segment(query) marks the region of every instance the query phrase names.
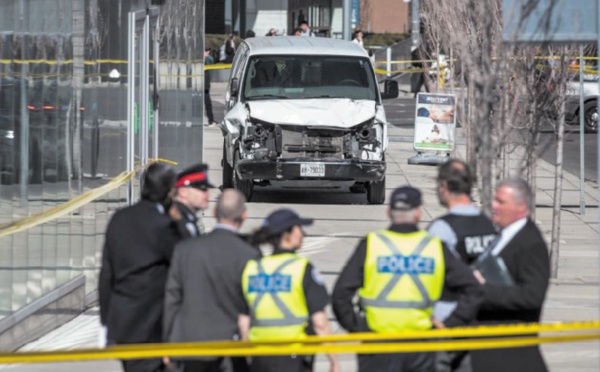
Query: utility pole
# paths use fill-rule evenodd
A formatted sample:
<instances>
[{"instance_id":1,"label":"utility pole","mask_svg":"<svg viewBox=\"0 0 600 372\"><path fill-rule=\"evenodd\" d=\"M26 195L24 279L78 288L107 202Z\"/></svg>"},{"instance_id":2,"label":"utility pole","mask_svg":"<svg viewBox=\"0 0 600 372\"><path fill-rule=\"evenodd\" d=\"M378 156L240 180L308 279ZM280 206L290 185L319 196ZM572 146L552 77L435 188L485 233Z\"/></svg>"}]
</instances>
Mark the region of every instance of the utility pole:
<instances>
[{"instance_id":1,"label":"utility pole","mask_svg":"<svg viewBox=\"0 0 600 372\"><path fill-rule=\"evenodd\" d=\"M350 41L352 32L351 30L352 18L352 0L343 0L343 20L342 35L344 40Z\"/></svg>"},{"instance_id":2,"label":"utility pole","mask_svg":"<svg viewBox=\"0 0 600 372\"><path fill-rule=\"evenodd\" d=\"M412 46L418 46L420 41L420 27L419 4L419 0L411 0L411 18L412 28L411 32L412 40Z\"/></svg>"}]
</instances>

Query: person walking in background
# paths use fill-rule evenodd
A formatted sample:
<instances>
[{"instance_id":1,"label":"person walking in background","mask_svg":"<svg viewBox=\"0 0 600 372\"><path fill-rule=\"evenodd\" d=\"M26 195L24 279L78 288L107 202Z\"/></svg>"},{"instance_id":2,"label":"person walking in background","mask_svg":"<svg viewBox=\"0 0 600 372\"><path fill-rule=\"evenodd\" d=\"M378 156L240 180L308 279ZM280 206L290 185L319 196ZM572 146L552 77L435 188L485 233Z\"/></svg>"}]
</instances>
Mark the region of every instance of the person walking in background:
<instances>
[{"instance_id":1,"label":"person walking in background","mask_svg":"<svg viewBox=\"0 0 600 372\"><path fill-rule=\"evenodd\" d=\"M176 185L176 194L172 205L169 211L172 218L176 221L179 228L180 235L186 237L195 237L204 234L204 226L198 226L197 212L207 209L209 195L208 188L215 188L208 180L208 165L204 164L199 164L184 170L178 175Z\"/></svg>"},{"instance_id":2,"label":"person walking in background","mask_svg":"<svg viewBox=\"0 0 600 372\"><path fill-rule=\"evenodd\" d=\"M424 60L425 56L424 50L421 43L417 47L413 47L411 51L412 66L415 68L423 69L423 71L419 72L417 76L418 76L414 91L414 98L416 98L418 93L419 93L424 85L426 92L430 92L426 79L426 75L424 70L425 66Z\"/></svg>"},{"instance_id":3,"label":"person walking in background","mask_svg":"<svg viewBox=\"0 0 600 372\"><path fill-rule=\"evenodd\" d=\"M271 37L272 36L277 36L277 30L273 28L271 28L265 36Z\"/></svg>"},{"instance_id":4,"label":"person walking in background","mask_svg":"<svg viewBox=\"0 0 600 372\"><path fill-rule=\"evenodd\" d=\"M360 29L355 31L353 37L352 42L359 44L360 46L364 48L363 37L363 33Z\"/></svg>"},{"instance_id":5,"label":"person walking in background","mask_svg":"<svg viewBox=\"0 0 600 372\"><path fill-rule=\"evenodd\" d=\"M330 300L320 273L306 258L298 256L297 252L301 248L304 234L302 227L313 223L312 219L301 218L297 213L289 209L280 209L270 214L264 221L262 228L254 234L253 243L258 245L267 243L274 248L273 255L260 259L249 261L243 273L243 289L249 312L240 315L239 322L240 331L244 339L255 341L266 341L276 339L302 339L312 332L322 336L331 334L329 321L325 309ZM297 372L312 371L312 358L308 359L302 356L262 356L253 358L250 371L261 372ZM337 355L328 355L331 365L330 371L335 372L339 370Z\"/></svg>"},{"instance_id":6,"label":"person walking in background","mask_svg":"<svg viewBox=\"0 0 600 372\"><path fill-rule=\"evenodd\" d=\"M392 223L389 228L371 233L361 240L337 280L332 296L333 311L341 326L350 332L366 332L389 333L450 327L465 324L475 318L481 301L482 289L469 268L452 254L439 239L419 230L417 225L422 215L422 204L421 191L406 185L393 191L387 213ZM358 355L359 372L377 371L386 372L408 371L415 372L429 372L434 370L434 354L430 353L411 353ZM433 305L439 298L444 285L461 294L454 310L443 322L433 317ZM358 289L362 314L356 315L352 301Z\"/></svg>"},{"instance_id":7,"label":"person walking in background","mask_svg":"<svg viewBox=\"0 0 600 372\"><path fill-rule=\"evenodd\" d=\"M247 30L245 35L245 39L255 37L256 35L254 31L252 30Z\"/></svg>"},{"instance_id":8,"label":"person walking in background","mask_svg":"<svg viewBox=\"0 0 600 372\"><path fill-rule=\"evenodd\" d=\"M530 187L524 180L512 178L501 182L497 188L492 205L493 215L492 220L500 229L500 237L488 248L493 255L502 259L513 281L512 285L495 285L480 278L484 285L484 299L476 320L481 324L522 323L539 322L549 283L550 267L548 249L541 232L530 217L534 202ZM538 346L472 351L472 363L474 372L484 371L489 372L501 371L524 372L546 372L547 368Z\"/></svg>"},{"instance_id":9,"label":"person walking in background","mask_svg":"<svg viewBox=\"0 0 600 372\"><path fill-rule=\"evenodd\" d=\"M232 64L235 53L235 34L231 34L224 42L219 51L219 61L228 64Z\"/></svg>"},{"instance_id":10,"label":"person walking in background","mask_svg":"<svg viewBox=\"0 0 600 372\"><path fill-rule=\"evenodd\" d=\"M214 212L217 222L213 231L206 235L184 241L177 245L168 275L164 305L164 337L167 342L176 343L239 339L238 330L238 314L248 313L241 286L242 273L248 260L260 258L260 252L238 236L238 231L246 219L247 215L244 195L234 189L227 189L218 197ZM204 358L183 361L184 371L219 371L224 358ZM244 358L231 358L234 371L244 371L248 369Z\"/></svg>"},{"instance_id":11,"label":"person walking in background","mask_svg":"<svg viewBox=\"0 0 600 372\"><path fill-rule=\"evenodd\" d=\"M304 20L300 22L300 26L301 32L300 36L309 37L313 37L315 36L314 32L312 32L308 25L308 22Z\"/></svg>"},{"instance_id":12,"label":"person walking in background","mask_svg":"<svg viewBox=\"0 0 600 372\"><path fill-rule=\"evenodd\" d=\"M172 253L176 243L181 239L167 211L173 195L176 174L170 166L160 163L153 163L146 171L143 177L141 201L116 212L111 219L106 230L100 274L98 286L101 324L107 329L107 344L159 343L163 341L162 334L162 325L164 289ZM123 367L126 372L135 371L162 371L163 362L159 359L122 360Z\"/></svg>"},{"instance_id":13,"label":"person walking in background","mask_svg":"<svg viewBox=\"0 0 600 372\"><path fill-rule=\"evenodd\" d=\"M491 220L480 211L474 204L471 198L471 194L474 178L468 165L460 159L450 159L438 168L437 185L437 193L440 204L449 209L447 214L432 221L427 230L431 235L439 238L456 257L466 264L471 265L496 237L496 230ZM463 372L471 371L471 360L470 355L467 351L453 352L437 352L436 357L436 372L443 372L458 371ZM434 306L434 317L444 322L456 305L459 293L455 293L445 286L440 299Z\"/></svg>"},{"instance_id":14,"label":"person walking in background","mask_svg":"<svg viewBox=\"0 0 600 372\"><path fill-rule=\"evenodd\" d=\"M214 126L218 124L215 121L213 112L212 103L210 95L211 81L211 72L205 68L204 75L204 103L206 114L208 121L204 126ZM204 52L205 62L205 66L208 66L214 64L214 60L210 53L211 49L207 47Z\"/></svg>"}]
</instances>

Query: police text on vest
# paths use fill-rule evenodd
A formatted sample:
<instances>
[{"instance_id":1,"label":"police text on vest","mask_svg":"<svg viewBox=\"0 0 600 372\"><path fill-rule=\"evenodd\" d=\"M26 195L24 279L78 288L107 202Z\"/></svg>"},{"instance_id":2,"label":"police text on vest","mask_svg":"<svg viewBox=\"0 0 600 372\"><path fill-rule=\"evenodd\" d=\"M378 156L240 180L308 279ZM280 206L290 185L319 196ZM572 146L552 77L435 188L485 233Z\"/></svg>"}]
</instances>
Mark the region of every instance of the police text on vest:
<instances>
[{"instance_id":1,"label":"police text on vest","mask_svg":"<svg viewBox=\"0 0 600 372\"><path fill-rule=\"evenodd\" d=\"M249 279L249 286L248 293L266 293L287 292L291 292L291 275L285 275L276 273L271 275L265 274L251 275Z\"/></svg>"},{"instance_id":2,"label":"police text on vest","mask_svg":"<svg viewBox=\"0 0 600 372\"><path fill-rule=\"evenodd\" d=\"M392 256L381 256L377 258L377 271L381 273L408 274L434 274L435 264L434 259L420 256L413 256L394 255Z\"/></svg>"}]
</instances>

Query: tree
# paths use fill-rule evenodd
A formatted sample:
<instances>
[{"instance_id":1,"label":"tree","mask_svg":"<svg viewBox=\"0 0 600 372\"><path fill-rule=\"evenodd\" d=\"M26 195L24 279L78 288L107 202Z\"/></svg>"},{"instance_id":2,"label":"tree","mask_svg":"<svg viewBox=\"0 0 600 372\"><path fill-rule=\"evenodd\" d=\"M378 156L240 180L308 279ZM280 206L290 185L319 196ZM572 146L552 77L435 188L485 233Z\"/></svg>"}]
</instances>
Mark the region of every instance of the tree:
<instances>
[{"instance_id":1,"label":"tree","mask_svg":"<svg viewBox=\"0 0 600 372\"><path fill-rule=\"evenodd\" d=\"M424 40L431 40L431 45L439 45L438 50L446 53L451 49L455 57L460 59L462 72L466 78L459 81L461 98L467 101L468 111L461 121L467 132L467 160L480 177L479 191L483 210L490 214L493 190L497 181L507 176L511 169L517 170L515 176L526 178L535 191L535 174L537 159L547 147L540 144L540 131L547 126L556 133L557 155L555 180L556 190L553 217L552 246L552 257L557 260L560 222L560 193L562 186L562 144L564 132L564 105L568 75L568 57L572 51L565 47L555 47L549 44L521 45L502 42L502 0L481 1L477 0L457 0L450 2L423 0L421 11L426 22ZM529 13L523 12L519 25L525 20ZM557 264L553 268L553 275L556 276ZM555 9L550 5L548 13Z\"/></svg>"}]
</instances>

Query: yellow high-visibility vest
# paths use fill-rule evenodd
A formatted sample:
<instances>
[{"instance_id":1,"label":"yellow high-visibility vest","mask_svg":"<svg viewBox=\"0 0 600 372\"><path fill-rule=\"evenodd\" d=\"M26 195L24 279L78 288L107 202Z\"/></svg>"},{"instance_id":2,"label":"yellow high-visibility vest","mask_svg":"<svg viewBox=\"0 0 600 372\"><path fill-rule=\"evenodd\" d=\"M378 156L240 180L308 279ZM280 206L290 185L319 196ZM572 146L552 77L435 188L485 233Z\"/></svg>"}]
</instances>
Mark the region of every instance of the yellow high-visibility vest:
<instances>
[{"instance_id":1,"label":"yellow high-visibility vest","mask_svg":"<svg viewBox=\"0 0 600 372\"><path fill-rule=\"evenodd\" d=\"M397 233L387 230L381 230L367 235L367 250L364 268L364 285L359 291L360 299L366 313L366 319L370 329L379 333L388 333L409 330L423 330L430 329L432 325L431 319L434 302L438 300L442 292L445 269L441 241L423 231L406 234Z\"/></svg>"},{"instance_id":2,"label":"yellow high-visibility vest","mask_svg":"<svg viewBox=\"0 0 600 372\"><path fill-rule=\"evenodd\" d=\"M309 315L303 288L303 280L308 260L291 253L284 253L265 257L259 260L252 260L247 263L242 278L243 291L251 313L251 327L249 335L249 340L262 340L288 338L293 339L306 338L305 328L308 323Z\"/></svg>"}]
</instances>

